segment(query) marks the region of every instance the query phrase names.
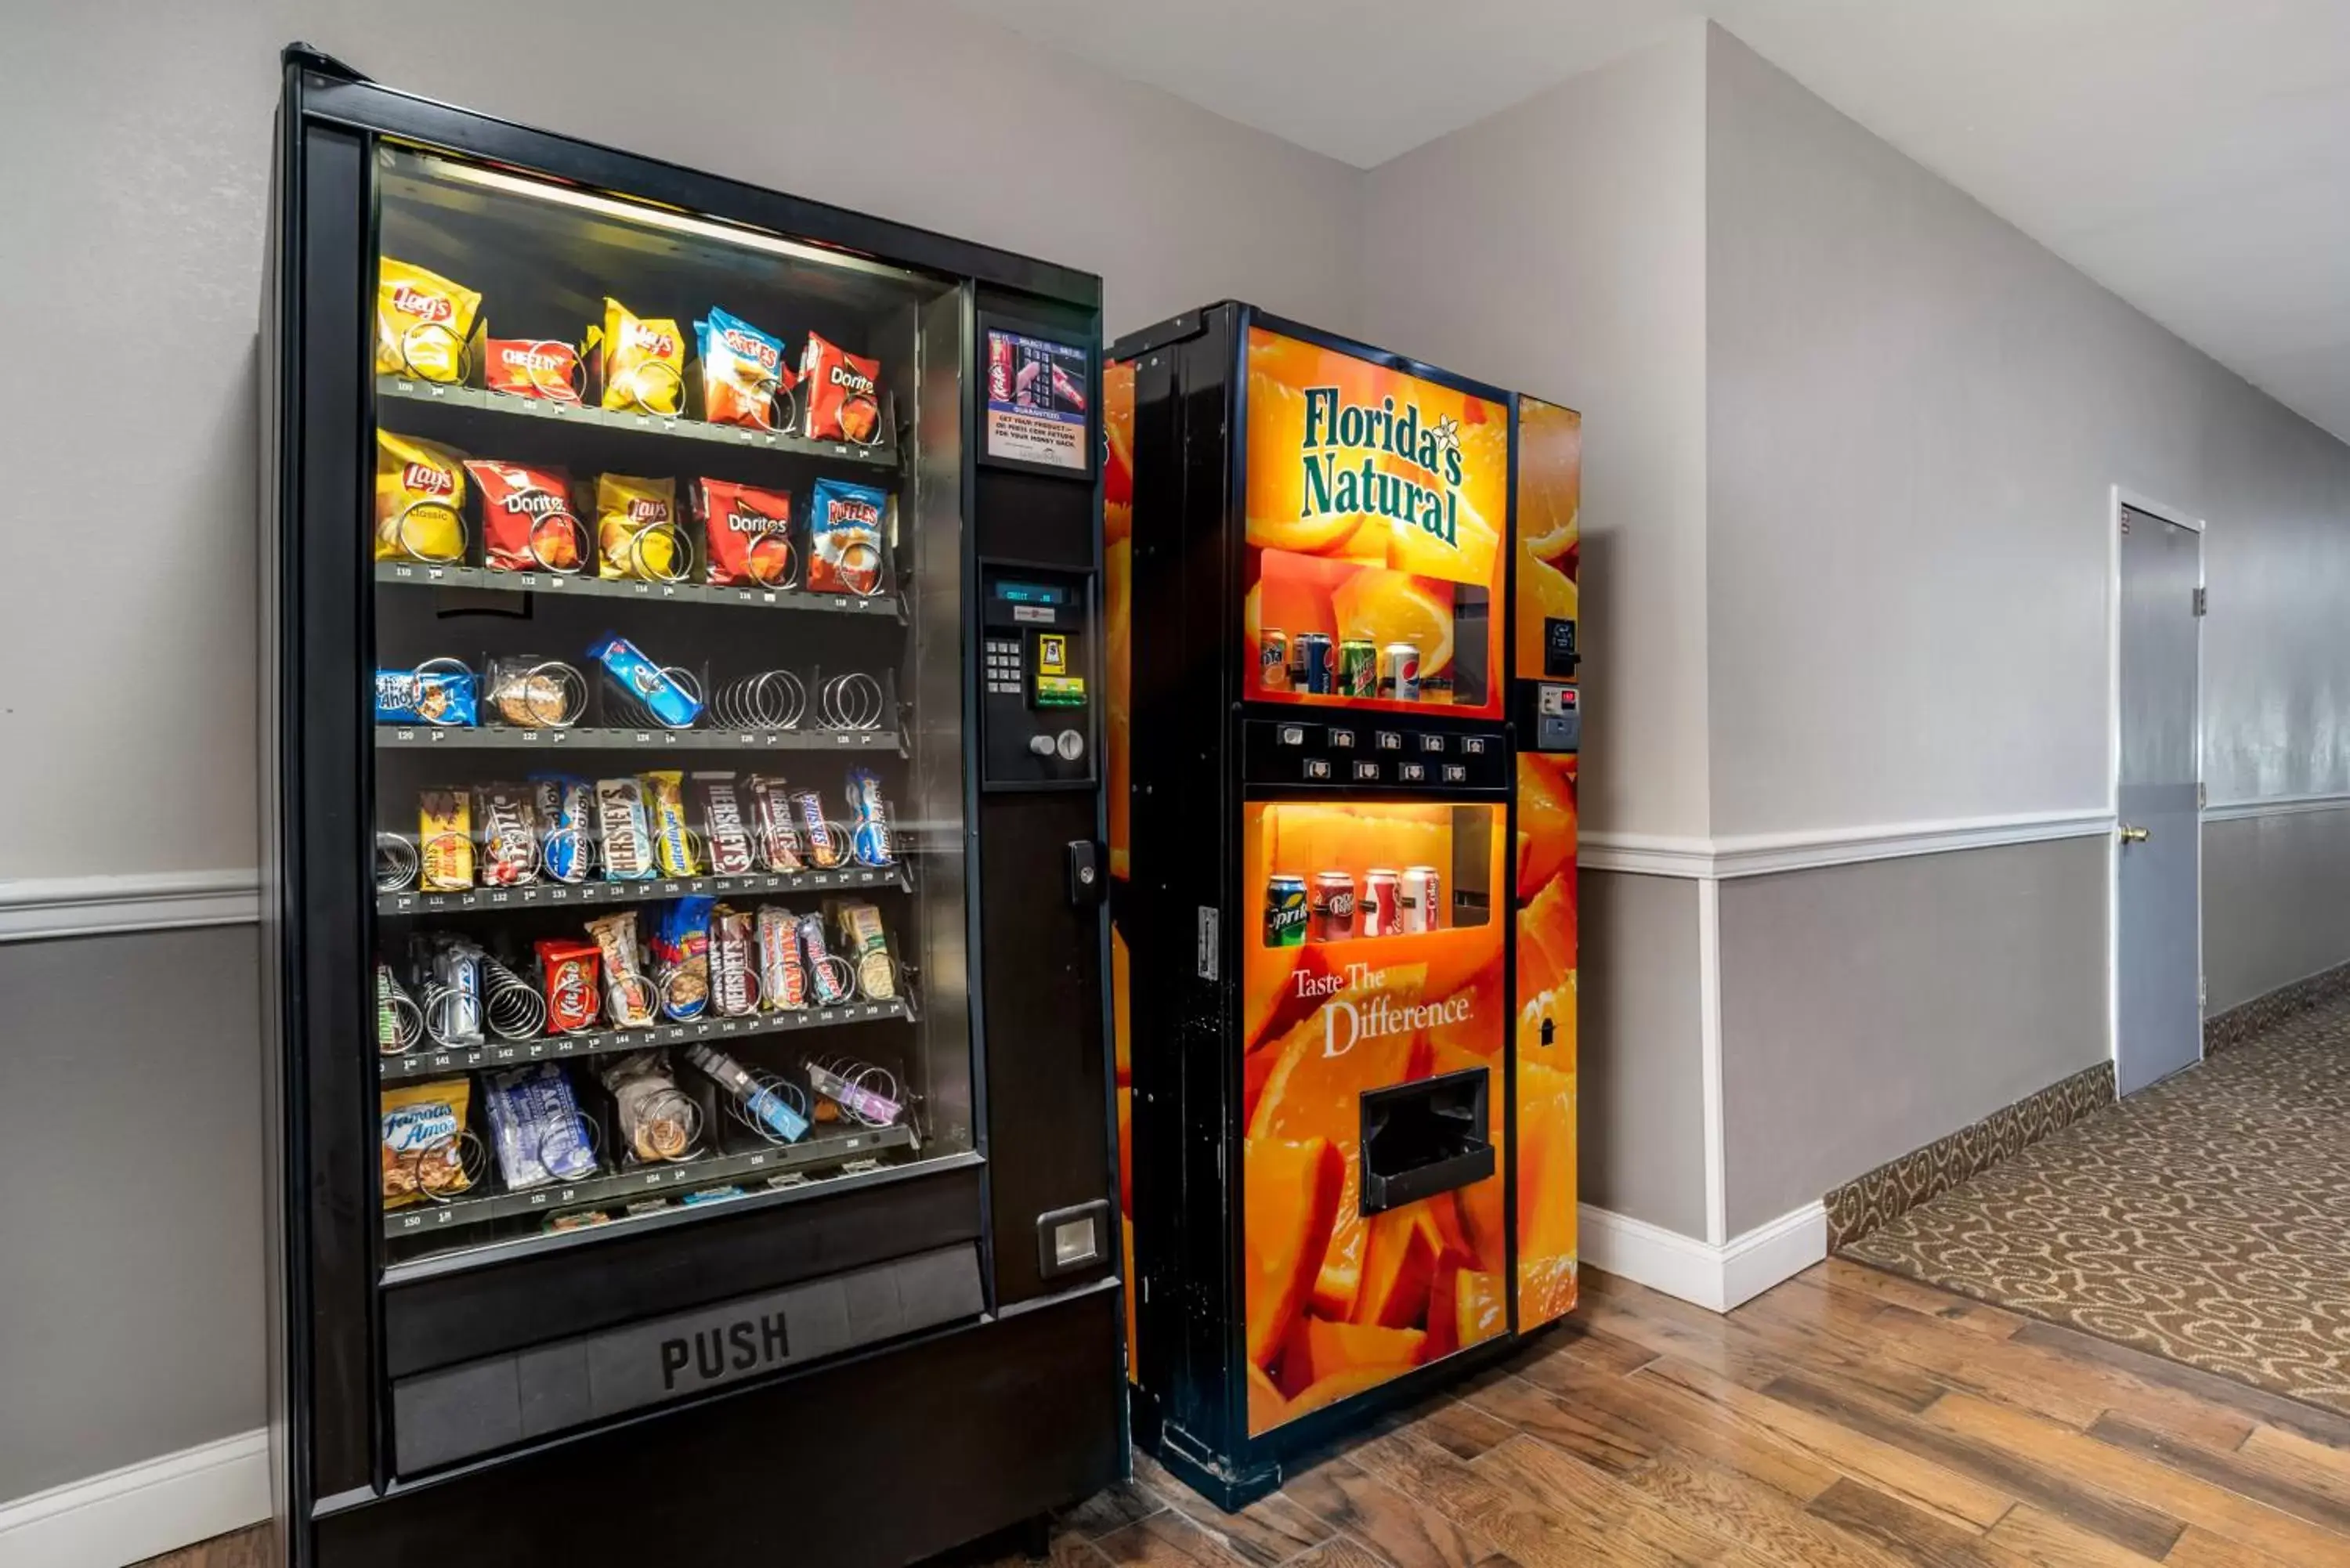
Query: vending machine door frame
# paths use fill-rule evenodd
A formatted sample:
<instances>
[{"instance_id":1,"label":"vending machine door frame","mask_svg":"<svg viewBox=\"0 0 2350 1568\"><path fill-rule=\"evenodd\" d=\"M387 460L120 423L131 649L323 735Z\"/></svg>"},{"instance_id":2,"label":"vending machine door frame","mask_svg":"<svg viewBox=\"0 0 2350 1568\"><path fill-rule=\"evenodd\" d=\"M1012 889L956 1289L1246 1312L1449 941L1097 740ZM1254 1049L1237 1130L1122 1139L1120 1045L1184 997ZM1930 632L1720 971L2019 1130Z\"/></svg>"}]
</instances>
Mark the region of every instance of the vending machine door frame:
<instances>
[{"instance_id":1,"label":"vending machine door frame","mask_svg":"<svg viewBox=\"0 0 2350 1568\"><path fill-rule=\"evenodd\" d=\"M1100 281L1091 275L439 104L373 84L328 57L298 43L283 53L262 311L261 674L262 992L271 1282L269 1321L274 1495L293 1568L320 1561L322 1531L382 1501L436 1490L395 1475L389 1385L396 1361L454 1354L449 1344L421 1352L387 1327L389 1283L377 1211L376 1127L363 1043L372 1038L372 890L362 876L373 805L371 740L359 708L373 637L373 604L361 530L375 416L368 289L375 257L374 148L392 140L732 223L941 279L958 323L964 594L971 592L978 538L971 396L976 301L982 295L1099 339ZM755 1261L768 1283L943 1244L971 1245L979 1255L987 1309L972 1321L1067 1319L1071 1343L1091 1343L1095 1316L1114 1323L1119 1282L1108 1264L1040 1293L1032 1259L1014 1269L1017 1308L999 1300L998 1252L1027 1260L1028 1236L995 1237L990 1195L1008 1150L990 1139L985 1004L978 984L968 986L974 1149L806 1210L824 1216ZM406 1289L446 1288L482 1310L514 1307L516 1282L536 1270L574 1277L592 1253L660 1265L619 1292L621 1310L657 1310L654 1284L691 1253L725 1286L724 1238L760 1218L749 1213L598 1248L564 1248L475 1271L418 1269ZM1096 1412L1075 1386L1066 1443L1000 1459L1007 1496L1053 1489L1077 1469L1107 1480ZM963 818L972 841L965 888L971 975L983 971L977 774L962 766ZM1067 1150L1040 1150L1052 1180L1115 1192L1115 1147L1073 1169ZM613 1444L614 1425L551 1438L512 1462L517 1477L567 1443ZM962 653L967 726L978 628L966 596ZM899 1532L908 1540L978 1511L969 1497ZM1097 993L1099 1019L1076 1021L1107 1072L1107 1000ZM500 1473L496 1457L447 1478ZM1099 475L1087 472L1095 526L1098 534ZM837 1362L781 1380L832 1378ZM842 1460L872 1449L862 1438L838 1445Z\"/></svg>"}]
</instances>

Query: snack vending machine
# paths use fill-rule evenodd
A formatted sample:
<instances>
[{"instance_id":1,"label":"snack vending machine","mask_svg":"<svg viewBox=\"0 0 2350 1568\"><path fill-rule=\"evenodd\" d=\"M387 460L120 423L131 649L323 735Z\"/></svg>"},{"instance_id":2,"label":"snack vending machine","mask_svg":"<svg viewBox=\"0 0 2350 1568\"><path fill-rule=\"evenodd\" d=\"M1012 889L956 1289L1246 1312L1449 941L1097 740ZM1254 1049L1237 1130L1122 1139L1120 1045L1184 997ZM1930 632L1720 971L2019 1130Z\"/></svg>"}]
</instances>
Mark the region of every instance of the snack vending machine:
<instances>
[{"instance_id":1,"label":"snack vending machine","mask_svg":"<svg viewBox=\"0 0 2350 1568\"><path fill-rule=\"evenodd\" d=\"M1566 1313L1576 1300L1575 794L1580 734L1575 664L1580 416L1228 302L1123 338L1110 349L1105 523L1108 601L1113 967L1134 1440L1226 1509L1279 1485L1284 1461Z\"/></svg>"},{"instance_id":2,"label":"snack vending machine","mask_svg":"<svg viewBox=\"0 0 2350 1568\"><path fill-rule=\"evenodd\" d=\"M766 1561L897 1565L1084 1499L1123 1470L1099 779L1098 279L392 92L298 45L286 52L264 324L262 844L274 1233L273 1434L283 1563L318 1565Z\"/></svg>"}]
</instances>

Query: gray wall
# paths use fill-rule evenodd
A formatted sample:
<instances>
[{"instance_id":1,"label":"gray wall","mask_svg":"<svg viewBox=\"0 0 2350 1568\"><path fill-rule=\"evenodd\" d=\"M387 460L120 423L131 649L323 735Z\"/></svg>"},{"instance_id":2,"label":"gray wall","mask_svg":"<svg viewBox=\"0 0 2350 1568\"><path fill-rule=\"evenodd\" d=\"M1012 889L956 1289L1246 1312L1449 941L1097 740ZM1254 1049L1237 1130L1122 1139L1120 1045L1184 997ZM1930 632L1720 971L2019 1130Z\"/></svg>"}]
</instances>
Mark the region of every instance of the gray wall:
<instances>
[{"instance_id":1,"label":"gray wall","mask_svg":"<svg viewBox=\"0 0 2350 1568\"><path fill-rule=\"evenodd\" d=\"M1699 945L1698 883L1686 879L1585 871L1579 878L1578 1090L1580 1109L1579 1194L1582 1201L1689 1235L1705 1233L1706 1210L1701 1044L1697 973Z\"/></svg>"},{"instance_id":2,"label":"gray wall","mask_svg":"<svg viewBox=\"0 0 2350 1568\"><path fill-rule=\"evenodd\" d=\"M2106 1054L2106 842L2099 837L1931 855L1724 881L1720 902L1727 1231L1733 1236L1820 1197L1829 1189L2103 1060Z\"/></svg>"},{"instance_id":3,"label":"gray wall","mask_svg":"<svg viewBox=\"0 0 2350 1568\"><path fill-rule=\"evenodd\" d=\"M264 1419L264 1306L259 1061L255 1041L257 982L255 928L234 927L0 946L0 993L8 1009L5 1065L0 1065L0 1501L259 1427Z\"/></svg>"},{"instance_id":4,"label":"gray wall","mask_svg":"<svg viewBox=\"0 0 2350 1568\"><path fill-rule=\"evenodd\" d=\"M2340 633L2350 594L2350 449L2178 340L1966 196L1840 114L1726 33L1711 29L1706 101L1708 551L1711 818L1718 836L2107 806L2109 487L2116 483L2207 520L2206 777L2213 802L2350 788L2350 639Z\"/></svg>"},{"instance_id":5,"label":"gray wall","mask_svg":"<svg viewBox=\"0 0 2350 1568\"><path fill-rule=\"evenodd\" d=\"M1595 70L1368 172L1361 257L1364 310L1374 337L1390 347L1584 411L1582 566L1586 760L1579 804L1586 832L1701 836L1707 831L1705 614L1704 32L1694 22L1664 43Z\"/></svg>"},{"instance_id":6,"label":"gray wall","mask_svg":"<svg viewBox=\"0 0 2350 1568\"><path fill-rule=\"evenodd\" d=\"M0 829L0 877L44 877L252 866L252 370L278 47L301 37L395 87L1102 273L1112 332L1232 294L1343 330L1357 326L1353 262L1361 181L1356 171L1051 52L932 0L763 5L731 0L244 0L224 5L112 1L11 7L0 99L0 207L14 358L43 372L0 378L0 421L18 464L6 523L51 555L67 529L74 570L0 577L0 662L49 676L18 683L0 713L0 753L43 761L16 777ZM45 824L68 818L105 822L103 834L57 835ZM95 332L133 358L138 374L90 344Z\"/></svg>"},{"instance_id":7,"label":"gray wall","mask_svg":"<svg viewBox=\"0 0 2350 1568\"><path fill-rule=\"evenodd\" d=\"M2202 828L2204 964L2207 981L2207 1017L2350 959L2350 802L2332 809L2207 822Z\"/></svg>"}]
</instances>

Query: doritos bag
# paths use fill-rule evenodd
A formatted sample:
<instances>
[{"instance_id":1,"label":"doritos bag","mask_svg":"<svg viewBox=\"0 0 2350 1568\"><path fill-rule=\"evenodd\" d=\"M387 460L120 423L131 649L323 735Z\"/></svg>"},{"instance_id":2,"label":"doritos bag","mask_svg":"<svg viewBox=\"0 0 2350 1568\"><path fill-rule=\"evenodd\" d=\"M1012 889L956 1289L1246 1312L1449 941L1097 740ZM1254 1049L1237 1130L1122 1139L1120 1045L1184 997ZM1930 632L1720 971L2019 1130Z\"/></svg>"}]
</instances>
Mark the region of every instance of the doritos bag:
<instances>
[{"instance_id":1,"label":"doritos bag","mask_svg":"<svg viewBox=\"0 0 2350 1568\"><path fill-rule=\"evenodd\" d=\"M577 573L585 566L588 535L575 509L568 475L559 469L536 469L494 461L468 461L463 466L480 491L485 565L493 569Z\"/></svg>"},{"instance_id":2,"label":"doritos bag","mask_svg":"<svg viewBox=\"0 0 2350 1568\"><path fill-rule=\"evenodd\" d=\"M682 405L684 346L674 319L639 319L616 300L607 296L603 326L589 328L589 348L596 353L601 380L601 406L608 410L675 416Z\"/></svg>"},{"instance_id":3,"label":"doritos bag","mask_svg":"<svg viewBox=\"0 0 2350 1568\"><path fill-rule=\"evenodd\" d=\"M723 310L712 308L706 319L694 323L701 364L704 416L711 422L771 430L789 424L788 415L778 421L775 402L788 392L797 379L786 361L783 342Z\"/></svg>"},{"instance_id":4,"label":"doritos bag","mask_svg":"<svg viewBox=\"0 0 2350 1568\"><path fill-rule=\"evenodd\" d=\"M375 483L375 558L446 565L463 560L466 540L462 514L465 491L462 457L455 452L437 444L380 431Z\"/></svg>"},{"instance_id":5,"label":"doritos bag","mask_svg":"<svg viewBox=\"0 0 2350 1568\"><path fill-rule=\"evenodd\" d=\"M804 395L806 406L806 435L813 439L843 440L868 445L879 440L879 360L852 356L812 331L803 357Z\"/></svg>"},{"instance_id":6,"label":"doritos bag","mask_svg":"<svg viewBox=\"0 0 2350 1568\"><path fill-rule=\"evenodd\" d=\"M482 296L421 267L384 256L380 262L375 361L377 373L411 376L422 380L454 384L463 379L465 348Z\"/></svg>"},{"instance_id":7,"label":"doritos bag","mask_svg":"<svg viewBox=\"0 0 2350 1568\"><path fill-rule=\"evenodd\" d=\"M795 553L789 538L791 498L787 493L727 482L705 479L696 482L693 492L695 509L702 524L706 545L708 581L714 585L754 585L770 587L791 587L796 575Z\"/></svg>"},{"instance_id":8,"label":"doritos bag","mask_svg":"<svg viewBox=\"0 0 2350 1568\"><path fill-rule=\"evenodd\" d=\"M690 568L685 537L677 521L673 482L607 473L597 480L598 577L673 582L681 580Z\"/></svg>"}]
</instances>

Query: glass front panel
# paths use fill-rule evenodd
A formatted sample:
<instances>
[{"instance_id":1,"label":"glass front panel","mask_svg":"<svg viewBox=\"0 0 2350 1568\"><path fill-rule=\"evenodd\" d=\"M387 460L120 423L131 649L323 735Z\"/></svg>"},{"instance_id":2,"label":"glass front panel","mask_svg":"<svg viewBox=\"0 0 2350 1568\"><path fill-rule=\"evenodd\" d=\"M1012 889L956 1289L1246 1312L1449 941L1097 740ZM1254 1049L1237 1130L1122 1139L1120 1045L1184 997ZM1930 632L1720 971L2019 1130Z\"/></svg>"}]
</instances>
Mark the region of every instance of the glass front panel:
<instances>
[{"instance_id":1,"label":"glass front panel","mask_svg":"<svg viewBox=\"0 0 2350 1568\"><path fill-rule=\"evenodd\" d=\"M1409 711L1430 706L1494 718L1502 708L1500 597L1506 567L1502 537L1509 509L1509 422L1507 407L1330 348L1253 327L1248 339L1245 627L1251 700Z\"/></svg>"},{"instance_id":2,"label":"glass front panel","mask_svg":"<svg viewBox=\"0 0 2350 1568\"><path fill-rule=\"evenodd\" d=\"M374 501L375 935L383 1223L391 1260L469 1249L489 1257L585 1227L636 1228L816 1196L872 1171L972 1147L962 855L959 335L954 284L417 151L380 155Z\"/></svg>"},{"instance_id":3,"label":"glass front panel","mask_svg":"<svg viewBox=\"0 0 2350 1568\"><path fill-rule=\"evenodd\" d=\"M1243 808L1243 863L1255 925L1244 945L1243 1227L1251 1433L1262 1432L1508 1328L1503 1045L1509 1036L1499 895L1505 887L1506 806L1328 800L1253 803Z\"/></svg>"}]
</instances>

